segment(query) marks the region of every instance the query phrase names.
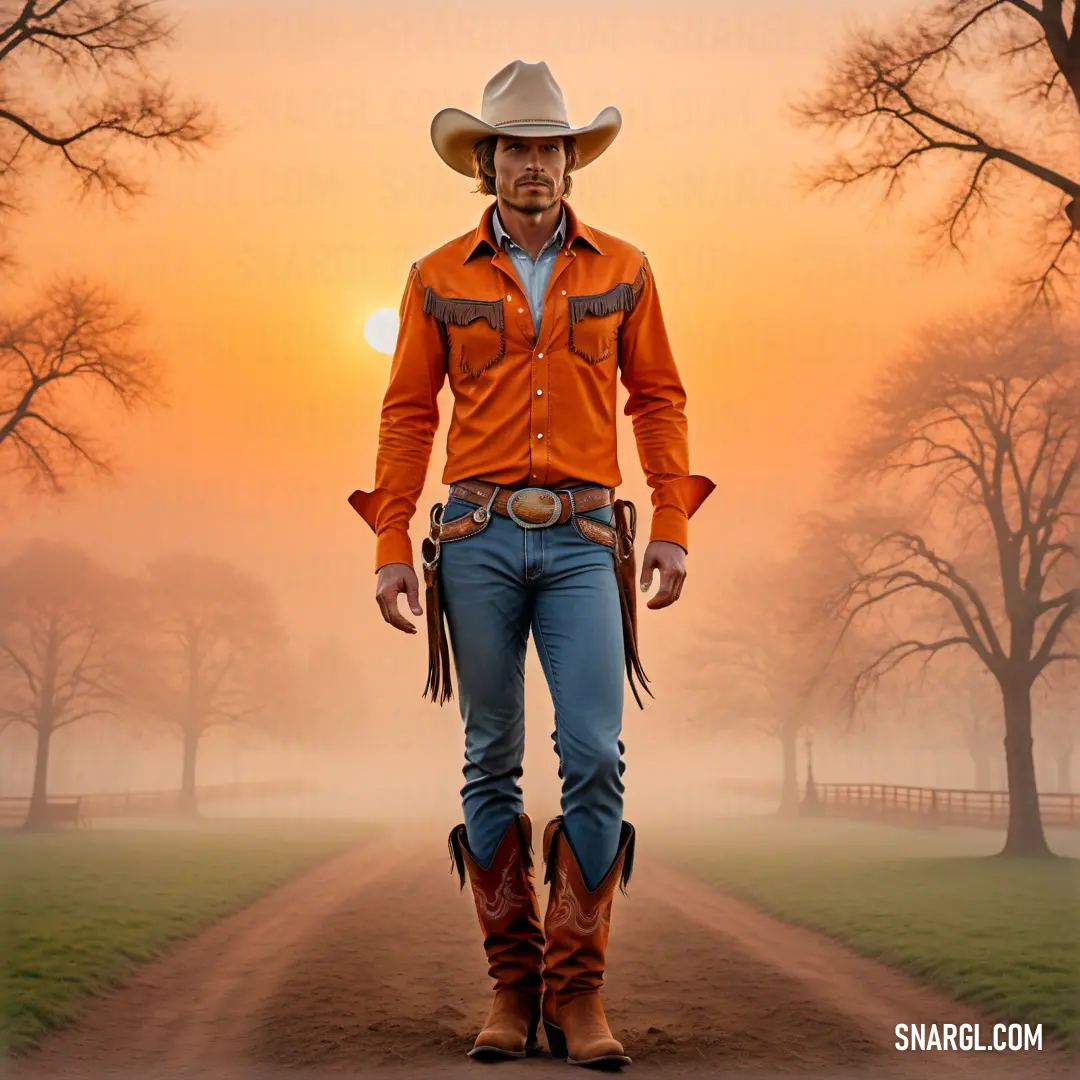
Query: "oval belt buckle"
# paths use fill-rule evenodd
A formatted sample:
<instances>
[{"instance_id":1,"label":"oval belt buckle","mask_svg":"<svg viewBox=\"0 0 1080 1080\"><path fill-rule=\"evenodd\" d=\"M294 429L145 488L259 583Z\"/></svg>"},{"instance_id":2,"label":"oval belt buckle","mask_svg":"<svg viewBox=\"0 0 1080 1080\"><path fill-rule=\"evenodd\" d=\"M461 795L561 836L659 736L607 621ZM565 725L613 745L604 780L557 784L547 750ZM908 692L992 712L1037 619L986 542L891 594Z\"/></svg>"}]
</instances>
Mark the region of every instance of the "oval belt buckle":
<instances>
[{"instance_id":1,"label":"oval belt buckle","mask_svg":"<svg viewBox=\"0 0 1080 1080\"><path fill-rule=\"evenodd\" d=\"M531 529L548 527L557 523L562 511L562 504L557 493L549 489L538 487L521 488L512 494L507 503L507 514L516 524L525 529ZM536 494L550 498L553 502L553 508L546 521L533 522L524 520L516 515L514 508L516 500L529 494Z\"/></svg>"}]
</instances>

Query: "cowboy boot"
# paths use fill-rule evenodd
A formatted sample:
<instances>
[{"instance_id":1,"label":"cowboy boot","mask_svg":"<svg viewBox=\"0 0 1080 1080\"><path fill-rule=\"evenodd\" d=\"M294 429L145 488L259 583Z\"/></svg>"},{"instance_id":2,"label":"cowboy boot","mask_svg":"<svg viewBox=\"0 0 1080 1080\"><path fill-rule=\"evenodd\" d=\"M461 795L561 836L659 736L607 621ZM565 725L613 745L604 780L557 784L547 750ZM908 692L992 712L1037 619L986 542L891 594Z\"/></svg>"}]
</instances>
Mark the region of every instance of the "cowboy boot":
<instances>
[{"instance_id":1,"label":"cowboy boot","mask_svg":"<svg viewBox=\"0 0 1080 1080\"><path fill-rule=\"evenodd\" d=\"M575 855L566 836L561 815L547 825L543 839L543 854L546 866L545 882L551 882L544 926L546 940L544 954L542 1015L549 1048L554 1057L565 1058L569 1064L615 1068L632 1063L620 1042L612 1036L599 994L604 978L612 901L617 884L624 891L632 873L635 830L628 822L623 821L619 847L613 863L595 890L588 890Z\"/></svg>"},{"instance_id":2,"label":"cowboy boot","mask_svg":"<svg viewBox=\"0 0 1080 1080\"><path fill-rule=\"evenodd\" d=\"M532 883L531 822L525 813L517 815L502 836L489 868L483 868L469 851L465 824L458 824L449 835L450 852L463 886L467 870L483 935L490 975L495 981L495 995L487 1020L468 1056L479 1058L522 1058L538 1050L537 1034L543 985L541 975L543 941L538 900Z\"/></svg>"}]
</instances>

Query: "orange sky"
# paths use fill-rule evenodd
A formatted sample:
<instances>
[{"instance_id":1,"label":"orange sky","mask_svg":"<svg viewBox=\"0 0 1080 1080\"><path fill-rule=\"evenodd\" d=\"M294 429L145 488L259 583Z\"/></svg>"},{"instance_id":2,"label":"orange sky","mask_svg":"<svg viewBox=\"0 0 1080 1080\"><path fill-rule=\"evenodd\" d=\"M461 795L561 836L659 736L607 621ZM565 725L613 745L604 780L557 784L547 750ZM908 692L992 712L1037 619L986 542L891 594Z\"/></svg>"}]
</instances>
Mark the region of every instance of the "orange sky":
<instances>
[{"instance_id":1,"label":"orange sky","mask_svg":"<svg viewBox=\"0 0 1080 1080\"><path fill-rule=\"evenodd\" d=\"M6 541L32 535L66 536L93 545L110 564L136 563L172 547L190 547L235 558L272 582L299 642L332 629L407 665L422 685L422 645L384 628L373 601L372 534L344 501L352 490L372 484L376 426L389 360L364 344L361 325L377 307L397 307L410 262L474 225L487 202L438 159L427 136L431 116L448 104L478 112L484 81L511 59L547 60L566 95L572 123L584 123L609 103L622 109L625 127L610 151L576 177L572 203L585 221L636 243L650 258L690 401L692 468L715 479L719 488L691 524L691 584L680 606L646 617L645 645L690 625L711 604L709 553L725 565L774 544L820 484L821 466L868 378L922 320L989 297L996 284L988 261L929 270L921 264L910 211L878 213L872 194L835 200L803 194L796 173L828 148L787 121L784 104L817 85L862 3L797 0L546 3L516 22L521 7L459 2L192 2L169 5L181 20L175 49L159 61L177 85L217 107L228 133L195 164L150 157L145 166L154 192L127 215L73 200L67 180L50 172L35 182L33 213L16 224L24 290L56 272L84 272L108 283L142 314L147 341L169 366L171 409L117 422L115 445L122 472L112 487L84 481L63 501L11 501ZM635 449L627 436L621 454L629 492L646 504ZM898 0L875 0L879 18L911 6ZM439 496L440 432L428 499Z\"/></svg>"}]
</instances>

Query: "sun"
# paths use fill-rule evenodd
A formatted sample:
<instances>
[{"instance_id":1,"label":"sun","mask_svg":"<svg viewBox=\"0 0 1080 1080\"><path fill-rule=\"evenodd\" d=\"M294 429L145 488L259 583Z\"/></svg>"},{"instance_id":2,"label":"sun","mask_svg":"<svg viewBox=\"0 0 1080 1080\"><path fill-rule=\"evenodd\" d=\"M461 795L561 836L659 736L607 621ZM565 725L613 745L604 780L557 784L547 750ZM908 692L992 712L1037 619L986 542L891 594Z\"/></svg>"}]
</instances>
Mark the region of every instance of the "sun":
<instances>
[{"instance_id":1,"label":"sun","mask_svg":"<svg viewBox=\"0 0 1080 1080\"><path fill-rule=\"evenodd\" d=\"M380 353L393 355L395 348L399 324L398 313L392 308L381 308L372 313L365 322L364 331L365 339L371 348Z\"/></svg>"}]
</instances>

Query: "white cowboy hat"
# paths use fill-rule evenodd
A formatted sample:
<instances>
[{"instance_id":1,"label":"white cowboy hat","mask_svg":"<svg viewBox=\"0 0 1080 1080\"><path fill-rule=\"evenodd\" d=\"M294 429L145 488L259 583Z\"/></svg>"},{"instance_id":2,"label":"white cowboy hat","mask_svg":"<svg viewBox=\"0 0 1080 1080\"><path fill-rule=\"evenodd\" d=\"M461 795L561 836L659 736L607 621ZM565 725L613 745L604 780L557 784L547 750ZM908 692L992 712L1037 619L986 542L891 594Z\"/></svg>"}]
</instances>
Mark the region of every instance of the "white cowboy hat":
<instances>
[{"instance_id":1,"label":"white cowboy hat","mask_svg":"<svg viewBox=\"0 0 1080 1080\"><path fill-rule=\"evenodd\" d=\"M431 121L431 139L436 151L444 162L457 172L470 177L474 176L472 151L475 143L492 135L512 135L535 137L554 135L576 137L578 157L576 170L593 161L611 145L621 128L622 120L619 110L613 106L606 107L585 127L571 129L562 92L544 61L532 64L514 60L496 74L485 86L480 119L456 108L442 109Z\"/></svg>"}]
</instances>

